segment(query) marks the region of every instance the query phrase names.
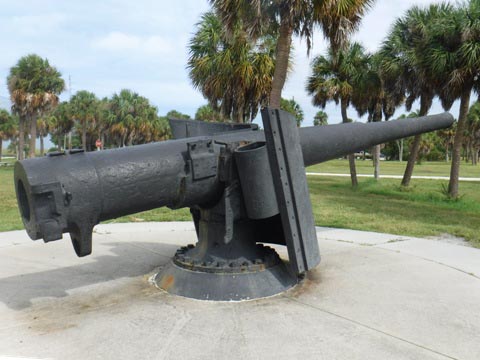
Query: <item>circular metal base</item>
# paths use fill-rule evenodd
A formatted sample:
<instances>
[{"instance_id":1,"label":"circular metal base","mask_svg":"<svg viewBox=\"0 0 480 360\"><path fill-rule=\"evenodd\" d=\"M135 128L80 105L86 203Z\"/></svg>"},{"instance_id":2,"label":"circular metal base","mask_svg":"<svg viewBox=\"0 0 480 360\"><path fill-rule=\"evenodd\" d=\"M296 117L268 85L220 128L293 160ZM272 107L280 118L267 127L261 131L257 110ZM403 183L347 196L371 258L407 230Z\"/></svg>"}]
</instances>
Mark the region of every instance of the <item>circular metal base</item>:
<instances>
[{"instance_id":1,"label":"circular metal base","mask_svg":"<svg viewBox=\"0 0 480 360\"><path fill-rule=\"evenodd\" d=\"M251 271L247 270L240 272L227 272L193 271L178 265L173 260L159 273L155 277L155 282L157 286L172 294L201 300L224 301L236 301L254 299L276 295L290 288L298 283L298 278L290 273L285 263L282 260L273 266L259 270Z\"/></svg>"},{"instance_id":2,"label":"circular metal base","mask_svg":"<svg viewBox=\"0 0 480 360\"><path fill-rule=\"evenodd\" d=\"M232 258L227 258L224 250L216 254L211 248L204 252L201 247L197 247L191 244L177 250L172 262L182 268L198 272L231 273L235 273L258 272L274 266L282 262L276 251L271 247L260 244L243 248L244 251L237 251L231 252L237 255Z\"/></svg>"}]
</instances>

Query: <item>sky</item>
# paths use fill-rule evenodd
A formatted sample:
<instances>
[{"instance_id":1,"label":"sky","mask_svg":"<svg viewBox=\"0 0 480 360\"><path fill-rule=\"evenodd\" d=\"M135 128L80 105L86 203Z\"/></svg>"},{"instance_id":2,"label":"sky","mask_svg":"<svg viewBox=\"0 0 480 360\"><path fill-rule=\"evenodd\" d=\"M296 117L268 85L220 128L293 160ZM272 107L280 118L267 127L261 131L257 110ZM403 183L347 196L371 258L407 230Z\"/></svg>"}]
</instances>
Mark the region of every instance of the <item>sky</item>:
<instances>
[{"instance_id":1,"label":"sky","mask_svg":"<svg viewBox=\"0 0 480 360\"><path fill-rule=\"evenodd\" d=\"M99 97L110 96L124 88L133 90L150 99L162 115L173 109L194 116L197 108L207 103L202 94L191 85L186 68L188 56L188 44L202 13L208 10L209 6L206 0L161 1L133 0L72 1L55 0L0 0L0 107L6 107L8 96L6 78L11 67L24 55L34 53L48 59L62 74L67 84L67 91L60 96L64 100L79 90L93 91ZM360 29L352 38L364 45L369 52L377 50L395 20L413 5L427 6L433 0L378 0L363 20ZM310 73L310 64L314 56L325 53L327 44L318 30L314 35L314 44L308 58L305 41L294 39L294 67L286 82L283 92L283 98L294 98L304 110L305 118L303 126L312 125L315 113L320 109L313 106L305 90L305 82ZM329 116L329 123L341 123L340 108L331 103L325 108ZM443 112L439 102L435 100L431 113ZM357 121L366 121L365 117L360 120L353 109L349 109L349 117ZM458 103L450 111L457 117ZM394 117L404 113L405 109L400 107Z\"/></svg>"}]
</instances>

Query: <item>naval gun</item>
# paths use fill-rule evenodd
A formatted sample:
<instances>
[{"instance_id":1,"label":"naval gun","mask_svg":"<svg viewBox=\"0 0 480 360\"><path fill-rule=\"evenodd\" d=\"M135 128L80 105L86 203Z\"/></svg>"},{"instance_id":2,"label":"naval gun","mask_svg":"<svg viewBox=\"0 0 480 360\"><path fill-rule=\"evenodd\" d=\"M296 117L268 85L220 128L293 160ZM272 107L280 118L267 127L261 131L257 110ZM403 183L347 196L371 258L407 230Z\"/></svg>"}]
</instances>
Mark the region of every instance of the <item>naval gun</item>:
<instances>
[{"instance_id":1,"label":"naval gun","mask_svg":"<svg viewBox=\"0 0 480 360\"><path fill-rule=\"evenodd\" d=\"M232 124L212 123L190 120L170 120L174 140L88 153L78 150L52 153L44 157L19 161L15 164L14 177L17 199L22 219L28 234L33 240L42 239L46 242L62 239L62 233L69 233L76 254L81 257L92 253L92 232L95 225L102 221L159 207L190 208L198 239L197 243L178 249L170 262L154 277L158 286L173 294L204 300L235 300L259 298L279 293L297 284L304 274L319 265L320 255L305 171L305 167L342 156L390 141L451 126L454 120L448 113L418 118L364 124L354 123L298 128L292 115L277 109L262 109L263 131L254 124ZM274 249L264 244L286 245L288 252L288 261L282 260Z\"/></svg>"}]
</instances>

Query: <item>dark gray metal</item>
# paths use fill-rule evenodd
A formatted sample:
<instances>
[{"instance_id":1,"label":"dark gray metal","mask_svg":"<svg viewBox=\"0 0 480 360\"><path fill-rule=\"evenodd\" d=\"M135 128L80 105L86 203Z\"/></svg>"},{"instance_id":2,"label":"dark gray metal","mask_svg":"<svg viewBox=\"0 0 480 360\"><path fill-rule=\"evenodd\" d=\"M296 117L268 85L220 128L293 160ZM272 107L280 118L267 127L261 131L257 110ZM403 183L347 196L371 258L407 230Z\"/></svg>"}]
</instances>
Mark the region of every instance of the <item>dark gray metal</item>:
<instances>
[{"instance_id":1,"label":"dark gray metal","mask_svg":"<svg viewBox=\"0 0 480 360\"><path fill-rule=\"evenodd\" d=\"M450 127L454 121L453 117L450 113L446 112L440 114L410 119L403 119L384 122L339 124L323 126L299 128L299 132L305 166L308 166L340 157L349 154L370 148L375 145L428 132Z\"/></svg>"},{"instance_id":2,"label":"dark gray metal","mask_svg":"<svg viewBox=\"0 0 480 360\"><path fill-rule=\"evenodd\" d=\"M226 123L208 122L184 119L169 118L169 121L173 136L175 139L211 135L232 131L247 130L258 130L258 125L254 124L236 124Z\"/></svg>"},{"instance_id":3,"label":"dark gray metal","mask_svg":"<svg viewBox=\"0 0 480 360\"><path fill-rule=\"evenodd\" d=\"M384 142L450 126L454 119L449 113L418 119L397 120L384 123L334 125L296 129L293 119L284 112L266 109L263 113L266 132L258 131L256 126L238 126L187 121L171 122L181 124L172 133L181 139L98 152L72 151L16 162L14 180L21 216L28 234L34 240L43 238L45 242L61 239L63 233L69 232L77 255L86 256L92 252L92 229L99 222L121 216L164 206L171 208L190 207L198 237L196 246L178 251L170 266L157 276L159 284L173 293L202 299L223 300L262 297L282 291L294 285L298 280L297 276L318 264L319 256L303 166L321 162ZM291 264L290 271L281 260L259 242L287 245ZM194 134L207 136L188 137ZM269 150L268 157L264 144Z\"/></svg>"},{"instance_id":4,"label":"dark gray metal","mask_svg":"<svg viewBox=\"0 0 480 360\"><path fill-rule=\"evenodd\" d=\"M279 205L283 228L289 255L290 264L294 273L301 274L317 266L320 261L320 256L313 215L309 194L299 136L297 131L295 118L290 114L282 112L276 109L263 109L262 115L269 158L270 167L274 182L277 201Z\"/></svg>"},{"instance_id":5,"label":"dark gray metal","mask_svg":"<svg viewBox=\"0 0 480 360\"><path fill-rule=\"evenodd\" d=\"M266 142L255 142L238 148L235 153L235 159L243 194L248 194L244 199L247 214L250 219L264 219L279 214L279 210L273 181L270 169L266 145Z\"/></svg>"},{"instance_id":6,"label":"dark gray metal","mask_svg":"<svg viewBox=\"0 0 480 360\"><path fill-rule=\"evenodd\" d=\"M172 262L156 277L156 285L172 294L203 300L239 301L260 298L275 295L289 289L297 283L297 278L289 272L285 263L280 261L274 266L264 269L252 271L243 271L236 273L214 273L206 271L191 271L187 272L184 268Z\"/></svg>"},{"instance_id":7,"label":"dark gray metal","mask_svg":"<svg viewBox=\"0 0 480 360\"><path fill-rule=\"evenodd\" d=\"M199 180L217 175L217 163L218 157L215 153L213 147L213 141L209 139L210 140L201 140L187 143L189 159L192 171L192 176L193 180Z\"/></svg>"}]
</instances>

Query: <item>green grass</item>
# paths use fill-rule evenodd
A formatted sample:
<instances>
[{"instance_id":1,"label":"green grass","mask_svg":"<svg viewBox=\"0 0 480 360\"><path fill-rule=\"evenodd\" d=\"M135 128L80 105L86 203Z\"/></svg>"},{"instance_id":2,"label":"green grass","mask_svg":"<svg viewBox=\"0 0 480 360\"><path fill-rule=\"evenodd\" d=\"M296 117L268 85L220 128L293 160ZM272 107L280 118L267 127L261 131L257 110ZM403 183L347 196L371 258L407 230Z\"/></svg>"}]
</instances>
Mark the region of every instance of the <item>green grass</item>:
<instances>
[{"instance_id":1,"label":"green grass","mask_svg":"<svg viewBox=\"0 0 480 360\"><path fill-rule=\"evenodd\" d=\"M131 215L128 215L123 217L108 221L108 223L134 222L153 221L191 221L192 219L189 209L185 208L176 210L171 210L167 208L160 208Z\"/></svg>"},{"instance_id":2,"label":"green grass","mask_svg":"<svg viewBox=\"0 0 480 360\"><path fill-rule=\"evenodd\" d=\"M433 236L445 233L466 238L475 246L480 247L480 183L470 182L460 182L461 197L458 201L447 200L441 189L448 182L436 180L412 180L412 186L408 189L404 189L399 186L399 179L383 179L376 183L373 179L360 178L358 189L352 189L348 178L332 177L312 177L308 178L316 224L323 226L364 230L414 236ZM12 179L13 167L2 167L0 171L0 231L23 229L16 203ZM162 208L120 218L110 222L163 221L187 221L191 218L188 209L174 210ZM448 166L442 163L425 163L417 167L417 174L445 175L445 171ZM335 160L315 167L322 167L326 169L335 169L327 172L348 172L348 165L346 161ZM387 174L387 170L404 169L398 163L382 162L382 172ZM473 174L480 169L472 167L469 171ZM463 167L461 175L467 177ZM400 170L393 174L401 174ZM365 168L371 170L371 165Z\"/></svg>"},{"instance_id":3,"label":"green grass","mask_svg":"<svg viewBox=\"0 0 480 360\"><path fill-rule=\"evenodd\" d=\"M480 247L480 183L462 182L460 186L462 197L455 201L447 199L442 191L442 183L447 183L439 180L415 180L412 187L407 190L403 189L399 186L399 180L389 179L383 179L377 183L372 179L361 179L357 189L352 189L349 178L335 178L309 177L309 183L314 214L317 225L323 226L353 229L423 237L446 233L466 238L475 246Z\"/></svg>"},{"instance_id":4,"label":"green grass","mask_svg":"<svg viewBox=\"0 0 480 360\"><path fill-rule=\"evenodd\" d=\"M421 164L415 166L413 175L432 176L449 176L450 172L450 163L444 162L424 162ZM312 166L306 169L310 172L337 173L349 174L348 160L341 160L334 160ZM389 161L380 161L380 175L403 175L407 162ZM475 166L462 162L461 166L460 175L462 177L480 177L480 166ZM373 174L373 166L371 160L356 160L357 174Z\"/></svg>"},{"instance_id":5,"label":"green grass","mask_svg":"<svg viewBox=\"0 0 480 360\"><path fill-rule=\"evenodd\" d=\"M16 201L13 182L13 167L0 167L0 231L6 231L19 229L23 227Z\"/></svg>"}]
</instances>

